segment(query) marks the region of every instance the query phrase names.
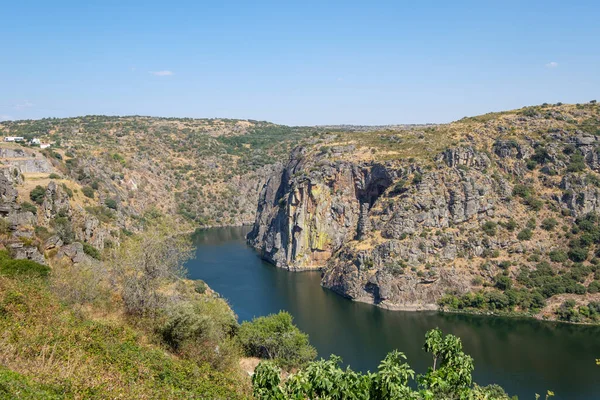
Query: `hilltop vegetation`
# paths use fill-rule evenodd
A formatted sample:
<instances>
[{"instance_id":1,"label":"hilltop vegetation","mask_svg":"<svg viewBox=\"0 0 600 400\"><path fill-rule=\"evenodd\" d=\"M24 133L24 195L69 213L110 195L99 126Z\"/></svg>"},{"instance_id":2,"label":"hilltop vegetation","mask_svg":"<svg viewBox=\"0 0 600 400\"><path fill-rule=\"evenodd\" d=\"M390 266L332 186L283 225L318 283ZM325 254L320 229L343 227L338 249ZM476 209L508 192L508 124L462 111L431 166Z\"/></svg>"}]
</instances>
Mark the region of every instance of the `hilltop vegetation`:
<instances>
[{"instance_id":1,"label":"hilltop vegetation","mask_svg":"<svg viewBox=\"0 0 600 400\"><path fill-rule=\"evenodd\" d=\"M22 136L28 139L35 137L54 144L51 150L43 151L59 171L74 180L83 187L85 197L94 198L116 210L123 209L132 214L140 215L152 205L162 212L181 215L193 225L227 225L248 223L253 220L259 190L274 163L286 159L292 147L315 130L310 128L292 128L265 122L222 119L206 119L88 116L75 118L7 122L0 123L0 135Z\"/></svg>"}]
</instances>

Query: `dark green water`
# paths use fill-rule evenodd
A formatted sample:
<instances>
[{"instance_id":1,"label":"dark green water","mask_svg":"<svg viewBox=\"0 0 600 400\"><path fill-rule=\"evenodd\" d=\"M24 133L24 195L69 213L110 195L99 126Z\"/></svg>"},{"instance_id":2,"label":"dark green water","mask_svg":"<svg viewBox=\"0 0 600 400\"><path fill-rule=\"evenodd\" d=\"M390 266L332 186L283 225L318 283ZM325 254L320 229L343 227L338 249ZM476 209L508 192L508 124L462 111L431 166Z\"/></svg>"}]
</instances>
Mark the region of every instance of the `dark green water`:
<instances>
[{"instance_id":1,"label":"dark green water","mask_svg":"<svg viewBox=\"0 0 600 400\"><path fill-rule=\"evenodd\" d=\"M241 321L287 309L294 317L296 324L309 335L320 356L326 357L332 353L340 356L356 370L374 370L386 353L393 349L398 349L406 354L410 365L420 374L431 364L427 355L422 349L425 331L437 327L461 337L466 352L475 359L474 379L479 384L499 383L512 395L518 395L520 399L534 399L534 394L552 390L556 393L556 399L600 399L600 367L595 365L595 359L600 357L600 327L579 326L524 319L445 314L434 312L396 312L384 310L369 305L351 302L319 286L320 276L318 272L291 273L261 261L254 251L245 244L244 237L249 228L215 228L195 235L196 257L187 264L189 278L202 279L229 301Z\"/></svg>"}]
</instances>

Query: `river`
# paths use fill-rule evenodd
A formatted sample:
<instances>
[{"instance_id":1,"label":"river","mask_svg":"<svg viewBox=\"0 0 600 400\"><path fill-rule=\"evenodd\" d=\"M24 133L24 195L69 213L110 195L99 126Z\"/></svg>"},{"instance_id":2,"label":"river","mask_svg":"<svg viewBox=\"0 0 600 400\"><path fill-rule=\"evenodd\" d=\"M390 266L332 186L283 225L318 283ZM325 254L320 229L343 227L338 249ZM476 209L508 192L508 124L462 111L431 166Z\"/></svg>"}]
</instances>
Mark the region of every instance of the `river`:
<instances>
[{"instance_id":1,"label":"river","mask_svg":"<svg viewBox=\"0 0 600 400\"><path fill-rule=\"evenodd\" d=\"M190 279L201 279L227 299L238 316L240 322L284 310L291 312L298 327L308 333L321 358L335 353L354 369L373 371L387 352L397 349L405 353L411 367L422 374L431 363L430 357L422 349L425 332L436 327L461 337L466 354L473 356L475 365L474 380L481 385L498 383L511 395L518 395L520 399L534 399L534 393L544 394L548 389L554 391L557 399L600 399L600 366L595 366L595 359L600 357L600 327L563 324L522 318L508 318L428 312L401 312L384 310L370 305L352 302L320 287L320 272L287 272L262 261L243 239L250 228L214 228L195 234L196 256L186 264Z\"/></svg>"}]
</instances>

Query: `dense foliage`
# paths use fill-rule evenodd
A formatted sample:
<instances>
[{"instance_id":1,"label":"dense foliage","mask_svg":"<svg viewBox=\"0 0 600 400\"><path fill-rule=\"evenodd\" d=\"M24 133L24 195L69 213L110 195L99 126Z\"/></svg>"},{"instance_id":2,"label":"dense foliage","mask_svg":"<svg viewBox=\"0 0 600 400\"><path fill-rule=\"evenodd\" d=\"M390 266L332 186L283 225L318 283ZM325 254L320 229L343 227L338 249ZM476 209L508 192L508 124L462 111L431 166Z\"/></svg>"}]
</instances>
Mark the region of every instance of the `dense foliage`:
<instances>
[{"instance_id":1,"label":"dense foliage","mask_svg":"<svg viewBox=\"0 0 600 400\"><path fill-rule=\"evenodd\" d=\"M390 352L379 365L377 372L364 374L354 371L349 368L344 369L340 368L341 358L333 356L329 359L312 362L282 382L279 369L271 362L261 362L256 369L252 379L254 395L260 399L342 399L449 399L509 399L506 394L499 386L480 387L472 383L473 359L463 352L460 339L452 335L444 336L438 328L426 333L424 350L431 354L434 363L425 374L416 376L406 361L404 354L397 351Z\"/></svg>"},{"instance_id":2,"label":"dense foliage","mask_svg":"<svg viewBox=\"0 0 600 400\"><path fill-rule=\"evenodd\" d=\"M250 322L245 322L240 326L237 337L247 355L261 358L274 360L276 364L287 369L294 367L302 366L316 357L316 351L309 343L308 335L300 331L293 323L292 317L289 313L282 311L277 314L256 318Z\"/></svg>"}]
</instances>

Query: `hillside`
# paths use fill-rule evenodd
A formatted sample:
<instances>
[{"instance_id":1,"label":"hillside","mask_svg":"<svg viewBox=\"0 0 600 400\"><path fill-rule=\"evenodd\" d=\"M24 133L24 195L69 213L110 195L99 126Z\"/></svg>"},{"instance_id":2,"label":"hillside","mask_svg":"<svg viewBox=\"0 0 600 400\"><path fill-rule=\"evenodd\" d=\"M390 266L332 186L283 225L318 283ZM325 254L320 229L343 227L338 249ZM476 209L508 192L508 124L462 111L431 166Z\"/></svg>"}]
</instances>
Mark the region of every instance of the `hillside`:
<instances>
[{"instance_id":1,"label":"hillside","mask_svg":"<svg viewBox=\"0 0 600 400\"><path fill-rule=\"evenodd\" d=\"M270 177L261 194L257 217L248 241L271 263L291 270L322 269L322 285L346 297L392 309L435 309L439 307L476 312L521 313L574 322L598 322L600 310L600 259L596 257L600 240L600 226L596 213L600 199L600 108L595 101L587 104L569 105L544 105L462 119L450 124L368 132L358 131L321 133L315 143L295 148L286 166Z\"/></svg>"},{"instance_id":2,"label":"hillside","mask_svg":"<svg viewBox=\"0 0 600 400\"><path fill-rule=\"evenodd\" d=\"M253 222L258 193L273 164L284 158L299 141L314 132L317 128L294 128L257 121L219 119L179 119L167 118L87 116L74 118L8 122L0 123L0 135L42 139L42 143L52 143L53 147L42 151L57 171L83 186L93 186L102 205L109 199L116 200L118 209L129 215L140 216L151 207L171 215L179 214L192 226L238 225Z\"/></svg>"}]
</instances>

